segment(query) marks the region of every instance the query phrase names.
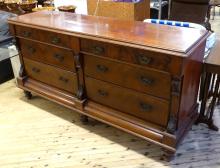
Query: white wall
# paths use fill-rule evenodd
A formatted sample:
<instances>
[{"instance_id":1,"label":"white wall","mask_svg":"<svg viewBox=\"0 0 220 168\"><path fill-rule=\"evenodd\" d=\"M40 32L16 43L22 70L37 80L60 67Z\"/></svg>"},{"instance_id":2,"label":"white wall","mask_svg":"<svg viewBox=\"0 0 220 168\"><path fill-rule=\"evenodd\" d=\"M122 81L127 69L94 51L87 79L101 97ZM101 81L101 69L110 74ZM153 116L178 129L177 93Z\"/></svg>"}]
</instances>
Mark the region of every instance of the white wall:
<instances>
[{"instance_id":1,"label":"white wall","mask_svg":"<svg viewBox=\"0 0 220 168\"><path fill-rule=\"evenodd\" d=\"M73 5L77 6L76 13L85 14L87 14L87 0L54 0L55 4L56 7L64 5Z\"/></svg>"}]
</instances>

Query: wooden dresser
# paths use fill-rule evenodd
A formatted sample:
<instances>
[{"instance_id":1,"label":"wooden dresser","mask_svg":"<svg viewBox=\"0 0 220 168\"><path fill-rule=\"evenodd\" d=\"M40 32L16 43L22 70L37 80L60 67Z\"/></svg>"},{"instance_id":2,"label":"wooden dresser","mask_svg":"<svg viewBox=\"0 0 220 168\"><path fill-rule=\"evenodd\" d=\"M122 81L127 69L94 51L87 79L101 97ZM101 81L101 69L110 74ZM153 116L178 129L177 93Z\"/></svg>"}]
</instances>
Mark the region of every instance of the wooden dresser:
<instances>
[{"instance_id":1,"label":"wooden dresser","mask_svg":"<svg viewBox=\"0 0 220 168\"><path fill-rule=\"evenodd\" d=\"M31 92L51 100L82 114L91 117L135 135L161 146L171 155L175 152L178 144L197 117L197 96L205 45L205 41L208 35L208 31L185 28L164 26L138 22L123 21L109 18L88 16L61 12L38 12L17 17L9 20L10 28L11 32L15 37L20 54L22 64L18 80L19 87L25 90L26 97L31 98Z\"/></svg>"}]
</instances>

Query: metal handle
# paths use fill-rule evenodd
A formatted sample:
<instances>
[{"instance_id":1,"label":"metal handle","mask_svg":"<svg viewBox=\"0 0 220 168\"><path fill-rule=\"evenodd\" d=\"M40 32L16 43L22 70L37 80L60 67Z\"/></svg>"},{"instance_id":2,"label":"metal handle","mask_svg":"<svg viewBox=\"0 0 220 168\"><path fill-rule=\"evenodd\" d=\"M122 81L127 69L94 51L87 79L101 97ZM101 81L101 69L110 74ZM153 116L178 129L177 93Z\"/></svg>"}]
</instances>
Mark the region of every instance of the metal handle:
<instances>
[{"instance_id":1,"label":"metal handle","mask_svg":"<svg viewBox=\"0 0 220 168\"><path fill-rule=\"evenodd\" d=\"M61 62L65 59L64 58L62 55L58 54L54 54L54 58Z\"/></svg>"},{"instance_id":2,"label":"metal handle","mask_svg":"<svg viewBox=\"0 0 220 168\"><path fill-rule=\"evenodd\" d=\"M108 71L108 67L107 67L103 65L97 65L96 67L99 72L107 72Z\"/></svg>"},{"instance_id":3,"label":"metal handle","mask_svg":"<svg viewBox=\"0 0 220 168\"><path fill-rule=\"evenodd\" d=\"M52 42L54 44L59 44L61 40L60 38L56 37L52 37L51 43Z\"/></svg>"},{"instance_id":4,"label":"metal handle","mask_svg":"<svg viewBox=\"0 0 220 168\"><path fill-rule=\"evenodd\" d=\"M31 32L25 31L23 33L24 38L25 37L30 37L31 36Z\"/></svg>"},{"instance_id":5,"label":"metal handle","mask_svg":"<svg viewBox=\"0 0 220 168\"><path fill-rule=\"evenodd\" d=\"M138 55L137 58L138 56L138 60L140 64L145 64L146 65L150 64L153 60L152 57L150 57L142 55Z\"/></svg>"},{"instance_id":6,"label":"metal handle","mask_svg":"<svg viewBox=\"0 0 220 168\"><path fill-rule=\"evenodd\" d=\"M28 47L28 51L32 54L36 52L36 49L30 46Z\"/></svg>"},{"instance_id":7,"label":"metal handle","mask_svg":"<svg viewBox=\"0 0 220 168\"><path fill-rule=\"evenodd\" d=\"M93 46L93 53L96 54L102 54L106 51L105 50L103 47L97 46Z\"/></svg>"},{"instance_id":8,"label":"metal handle","mask_svg":"<svg viewBox=\"0 0 220 168\"><path fill-rule=\"evenodd\" d=\"M146 76L141 76L140 79L143 84L148 85L152 85L154 81L153 79L145 77Z\"/></svg>"},{"instance_id":9,"label":"metal handle","mask_svg":"<svg viewBox=\"0 0 220 168\"><path fill-rule=\"evenodd\" d=\"M152 106L146 103L142 102L140 102L140 105L139 103L141 110L142 111L147 112L152 110Z\"/></svg>"},{"instance_id":10,"label":"metal handle","mask_svg":"<svg viewBox=\"0 0 220 168\"><path fill-rule=\"evenodd\" d=\"M33 72L37 73L41 72L39 71L41 70L35 67L33 67L32 70Z\"/></svg>"},{"instance_id":11,"label":"metal handle","mask_svg":"<svg viewBox=\"0 0 220 168\"><path fill-rule=\"evenodd\" d=\"M61 76L60 75L59 80L63 82L68 83L69 80L68 79Z\"/></svg>"},{"instance_id":12,"label":"metal handle","mask_svg":"<svg viewBox=\"0 0 220 168\"><path fill-rule=\"evenodd\" d=\"M103 90L99 89L98 92L98 94L104 97L108 96L108 92L107 92Z\"/></svg>"}]
</instances>

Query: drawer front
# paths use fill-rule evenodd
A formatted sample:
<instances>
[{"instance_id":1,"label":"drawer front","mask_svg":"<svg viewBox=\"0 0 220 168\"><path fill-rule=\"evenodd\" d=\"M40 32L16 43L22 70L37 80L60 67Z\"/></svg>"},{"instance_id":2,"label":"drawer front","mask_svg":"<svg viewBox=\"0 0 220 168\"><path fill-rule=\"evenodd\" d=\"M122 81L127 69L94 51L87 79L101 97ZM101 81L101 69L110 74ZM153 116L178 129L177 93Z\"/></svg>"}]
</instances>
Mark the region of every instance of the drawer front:
<instances>
[{"instance_id":1,"label":"drawer front","mask_svg":"<svg viewBox=\"0 0 220 168\"><path fill-rule=\"evenodd\" d=\"M77 79L76 74L71 72L60 69L34 61L24 58L24 63L27 74L30 78L40 81L49 85L62 89L71 93L76 94L77 90Z\"/></svg>"},{"instance_id":2,"label":"drawer front","mask_svg":"<svg viewBox=\"0 0 220 168\"><path fill-rule=\"evenodd\" d=\"M51 44L68 48L75 49L73 48L77 46L78 42L79 43L77 38L71 37L67 35L57 33L46 31L41 30L27 27L20 26L16 26L16 34L17 36L26 38L40 41Z\"/></svg>"},{"instance_id":3,"label":"drawer front","mask_svg":"<svg viewBox=\"0 0 220 168\"><path fill-rule=\"evenodd\" d=\"M106 43L90 40L81 39L80 41L81 49L82 52L100 56L107 57L123 61L130 63L137 64L143 66L160 70L172 73L172 74L177 75L181 72L182 61L181 58L172 56L170 55L156 52L139 49L123 46L116 45L108 43Z\"/></svg>"},{"instance_id":4,"label":"drawer front","mask_svg":"<svg viewBox=\"0 0 220 168\"><path fill-rule=\"evenodd\" d=\"M21 50L22 56L27 58L31 59L48 64L52 65L71 71L75 71L74 57L74 53L70 50L67 50L55 47L48 45L43 44L38 42L34 42L29 40L19 39Z\"/></svg>"},{"instance_id":5,"label":"drawer front","mask_svg":"<svg viewBox=\"0 0 220 168\"><path fill-rule=\"evenodd\" d=\"M87 96L91 100L96 102L113 108L137 117L157 124L162 126L166 126L168 118L169 103L168 101L151 96L127 89L105 82L88 77L85 78Z\"/></svg>"},{"instance_id":6,"label":"drawer front","mask_svg":"<svg viewBox=\"0 0 220 168\"><path fill-rule=\"evenodd\" d=\"M116 62L105 59L98 57L88 55L84 55L84 65L85 63L84 70L85 74L94 78L110 82L121 86L124 87L130 88L138 91L150 94L155 96L164 98L168 99L170 98L170 94L171 78L169 74L151 70L137 66L126 65L126 64Z\"/></svg>"}]
</instances>

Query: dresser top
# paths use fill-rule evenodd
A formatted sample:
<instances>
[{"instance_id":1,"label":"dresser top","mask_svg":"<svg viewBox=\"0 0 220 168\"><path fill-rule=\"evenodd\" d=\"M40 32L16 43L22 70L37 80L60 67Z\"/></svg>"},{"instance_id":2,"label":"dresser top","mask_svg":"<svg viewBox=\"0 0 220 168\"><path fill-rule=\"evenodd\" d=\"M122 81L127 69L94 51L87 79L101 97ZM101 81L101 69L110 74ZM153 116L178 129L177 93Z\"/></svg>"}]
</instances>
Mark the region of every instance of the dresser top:
<instances>
[{"instance_id":1,"label":"dresser top","mask_svg":"<svg viewBox=\"0 0 220 168\"><path fill-rule=\"evenodd\" d=\"M85 38L94 39L100 39L104 41L115 41L124 43L132 45L139 45L139 46L152 48L164 52L169 51L183 53L187 53L197 43L202 40L204 40L208 33L207 31L190 28L177 27L171 26L161 25L139 22L135 22L103 17L91 16L78 14L74 14L65 12L49 11L42 11L23 15L9 19L9 23L37 28L42 29L56 31L60 33L68 33L72 34L76 36L81 36Z\"/></svg>"}]
</instances>

